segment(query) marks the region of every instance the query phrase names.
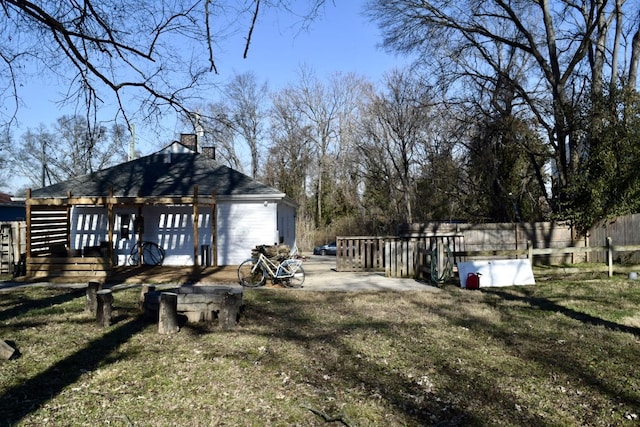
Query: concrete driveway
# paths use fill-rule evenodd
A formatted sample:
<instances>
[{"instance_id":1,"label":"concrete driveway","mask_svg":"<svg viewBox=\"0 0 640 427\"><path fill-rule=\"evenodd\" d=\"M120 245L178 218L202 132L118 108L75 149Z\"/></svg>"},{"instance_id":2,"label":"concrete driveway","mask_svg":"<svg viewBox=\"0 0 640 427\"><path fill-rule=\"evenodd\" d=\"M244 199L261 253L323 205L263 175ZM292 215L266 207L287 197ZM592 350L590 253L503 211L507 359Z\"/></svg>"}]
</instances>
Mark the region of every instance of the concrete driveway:
<instances>
[{"instance_id":1,"label":"concrete driveway","mask_svg":"<svg viewBox=\"0 0 640 427\"><path fill-rule=\"evenodd\" d=\"M393 291L420 291L439 292L440 289L428 283L408 278L386 278L383 272L336 272L336 256L323 256L309 255L303 265L306 275L302 290L315 291L374 291L378 290Z\"/></svg>"}]
</instances>

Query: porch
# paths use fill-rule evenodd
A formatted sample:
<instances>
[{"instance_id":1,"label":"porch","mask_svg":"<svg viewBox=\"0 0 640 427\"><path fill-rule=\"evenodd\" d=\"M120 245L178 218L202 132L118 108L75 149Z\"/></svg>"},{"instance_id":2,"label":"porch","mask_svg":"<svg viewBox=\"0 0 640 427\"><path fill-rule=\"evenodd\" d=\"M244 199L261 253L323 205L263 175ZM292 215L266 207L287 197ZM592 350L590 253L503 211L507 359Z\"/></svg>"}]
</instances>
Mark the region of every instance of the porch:
<instances>
[{"instance_id":1,"label":"porch","mask_svg":"<svg viewBox=\"0 0 640 427\"><path fill-rule=\"evenodd\" d=\"M188 270L191 276L201 274L201 265L217 265L215 195L199 196L198 187L193 187L193 196L159 197L116 197L110 189L107 197L75 197L70 193L64 198L31 198L30 191L27 192L26 257L26 272L27 280L60 282L98 280L103 282L116 280L132 271L145 272L150 266L143 263L143 241L144 237L143 208L158 206L169 208L182 207L184 217L198 220L183 221L188 225L180 227L181 237L185 244L183 250L186 258L192 259L192 266L167 268L176 270L178 277L190 277L180 272ZM115 249L123 235L134 235L137 265L130 267L118 261ZM72 208L87 207L102 209L104 213L82 217L72 216ZM90 242L77 237L80 230L90 237ZM115 209L126 209L127 214L118 214ZM133 230L129 231L129 221L134 222ZM203 214L209 219L204 227ZM152 229L151 233L158 235L158 229ZM205 245L207 249L206 257L202 252ZM132 210L136 213L132 215L127 213ZM206 241L201 238L204 233ZM72 238L73 232L77 238Z\"/></svg>"}]
</instances>

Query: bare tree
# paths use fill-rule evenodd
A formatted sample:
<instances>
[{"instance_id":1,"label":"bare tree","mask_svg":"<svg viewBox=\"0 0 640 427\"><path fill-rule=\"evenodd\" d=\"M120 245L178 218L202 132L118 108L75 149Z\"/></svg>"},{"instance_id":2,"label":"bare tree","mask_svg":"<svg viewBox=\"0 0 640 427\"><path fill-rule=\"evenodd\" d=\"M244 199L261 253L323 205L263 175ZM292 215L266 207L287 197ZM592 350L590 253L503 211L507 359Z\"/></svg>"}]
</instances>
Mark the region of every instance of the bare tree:
<instances>
[{"instance_id":1,"label":"bare tree","mask_svg":"<svg viewBox=\"0 0 640 427\"><path fill-rule=\"evenodd\" d=\"M244 55L247 55L260 14L271 8L291 10L291 3L287 0L251 0L240 3L222 0L190 0L182 1L160 0L86 0L81 2L56 0L41 2L18 0L3 0L0 18L0 34L3 41L0 52L0 93L13 104L10 112L4 115L5 122L12 122L21 102L20 87L33 78L56 79L68 87L62 103L79 102L91 110L112 94L121 113L126 117L139 107L148 118L169 109L189 115L188 105L210 81L209 76L217 72L217 48L228 37L241 29L246 33ZM325 0L309 0L305 19L311 19L319 13L324 5Z\"/></svg>"},{"instance_id":2,"label":"bare tree","mask_svg":"<svg viewBox=\"0 0 640 427\"><path fill-rule=\"evenodd\" d=\"M245 142L249 150L251 160L250 173L253 178L257 178L259 165L259 147L264 129L264 123L266 116L266 107L265 103L268 95L268 88L266 83L258 84L253 73L250 72L236 75L228 85L225 91L228 100L228 104L230 111L230 122L236 134L240 136Z\"/></svg>"},{"instance_id":3,"label":"bare tree","mask_svg":"<svg viewBox=\"0 0 640 427\"><path fill-rule=\"evenodd\" d=\"M120 126L114 125L109 129L103 125L89 126L81 116L64 116L59 118L53 130L49 131L43 124L35 131L29 130L21 136L21 144L12 148L12 157L13 163L29 180L34 187L39 187L52 184L102 169L122 161L126 158L126 145L125 130Z\"/></svg>"},{"instance_id":4,"label":"bare tree","mask_svg":"<svg viewBox=\"0 0 640 427\"><path fill-rule=\"evenodd\" d=\"M386 76L384 88L379 92L369 93L367 113L361 120L359 152L363 167L362 172L368 187L367 192L373 203L382 209L390 209L396 214L386 218L391 222L406 222L410 223L414 221L414 205L417 192L416 183L427 155L429 143L432 139L428 132L430 120L431 88L408 70L394 70Z\"/></svg>"},{"instance_id":5,"label":"bare tree","mask_svg":"<svg viewBox=\"0 0 640 427\"><path fill-rule=\"evenodd\" d=\"M216 159L239 171L243 171L243 165L236 148L235 131L231 112L228 103L223 101L219 101L214 103L210 103L203 108L198 110L191 122L196 132L201 128L200 143L203 146L211 146L215 147Z\"/></svg>"},{"instance_id":6,"label":"bare tree","mask_svg":"<svg viewBox=\"0 0 640 427\"><path fill-rule=\"evenodd\" d=\"M272 131L273 142L267 153L263 177L266 184L274 186L284 192L298 203L301 208L299 215L305 217L309 210L306 201L307 181L311 160L310 146L306 143L309 139L308 128L301 128L296 125L292 126L285 121L277 122L285 127Z\"/></svg>"},{"instance_id":7,"label":"bare tree","mask_svg":"<svg viewBox=\"0 0 640 427\"><path fill-rule=\"evenodd\" d=\"M359 101L362 83L354 74L336 74L330 77L327 85L320 81L311 70L302 68L299 81L296 86L284 89L277 95L279 103L284 103L299 111L299 127L307 129L308 141L311 147L315 165L313 178L315 199L315 223L317 227L323 224L323 209L325 201L325 180L334 177L334 162L340 150L340 125L348 122L345 119L356 111Z\"/></svg>"},{"instance_id":8,"label":"bare tree","mask_svg":"<svg viewBox=\"0 0 640 427\"><path fill-rule=\"evenodd\" d=\"M562 196L579 173L580 160L586 153L584 129L581 122L575 120L577 107L589 97L591 84L598 90L606 72L613 78L622 71L618 66L612 71L612 64L622 64L607 53L630 52L628 73L623 73L632 87L637 88L637 77L633 71L637 64L637 49L634 44L627 49L618 49L617 42L623 46L638 31L637 2L629 1L608 2L603 0L512 2L497 0L486 1L472 0L453 2L442 0L423 1L415 0L374 0L370 2L369 13L385 33L384 44L397 51L418 53L421 63L442 78L443 86L453 96L462 97L465 85L470 80L490 82L495 76L508 80L516 95L520 118L524 120L534 119L553 151L557 183L553 208L558 212L562 205L557 198ZM526 68L526 75L506 73L499 59L506 48L514 50ZM617 22L617 28L625 28L627 36L614 36L609 30L612 17ZM631 25L622 25L625 18Z\"/></svg>"}]
</instances>

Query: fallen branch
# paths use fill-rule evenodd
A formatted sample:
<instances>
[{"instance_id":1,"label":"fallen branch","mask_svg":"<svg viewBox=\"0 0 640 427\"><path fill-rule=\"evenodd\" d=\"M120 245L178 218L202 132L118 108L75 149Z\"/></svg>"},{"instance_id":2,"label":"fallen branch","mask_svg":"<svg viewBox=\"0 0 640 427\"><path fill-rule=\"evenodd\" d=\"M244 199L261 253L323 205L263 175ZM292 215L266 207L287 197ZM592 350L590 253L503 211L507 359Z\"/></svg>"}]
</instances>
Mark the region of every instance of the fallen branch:
<instances>
[{"instance_id":1,"label":"fallen branch","mask_svg":"<svg viewBox=\"0 0 640 427\"><path fill-rule=\"evenodd\" d=\"M328 415L323 412L313 408L306 405L300 405L304 408L308 410L322 418L326 423L333 422L339 422L343 425L347 427L356 427L351 424L349 420L343 415L331 416Z\"/></svg>"}]
</instances>

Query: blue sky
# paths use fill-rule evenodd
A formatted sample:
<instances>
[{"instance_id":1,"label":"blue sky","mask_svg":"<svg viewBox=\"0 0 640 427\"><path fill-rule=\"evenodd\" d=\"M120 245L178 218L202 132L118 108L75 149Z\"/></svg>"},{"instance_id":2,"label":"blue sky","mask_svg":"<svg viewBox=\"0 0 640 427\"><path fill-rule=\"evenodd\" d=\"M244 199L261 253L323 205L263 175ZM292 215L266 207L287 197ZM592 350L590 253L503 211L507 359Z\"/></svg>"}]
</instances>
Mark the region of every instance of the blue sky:
<instances>
[{"instance_id":1,"label":"blue sky","mask_svg":"<svg viewBox=\"0 0 640 427\"><path fill-rule=\"evenodd\" d=\"M245 31L241 32L223 43L216 55L219 74L216 78L221 84L237 73L252 71L260 82L267 81L272 92L296 81L301 66L311 68L321 80L336 72L353 72L376 82L388 71L409 61L405 58L384 52L379 46L381 39L378 29L361 14L365 0L338 0L334 3L327 1L322 15L313 22L307 30L301 30L298 18L289 14L270 10L259 18L247 59L243 59ZM41 123L51 127L60 116L74 113L73 107L61 108L55 102L67 88L64 84L49 82L33 82L22 93L24 105L19 110L19 127L14 129L14 136L18 137L28 129L36 129ZM152 132L142 123L136 123L136 146L144 155L152 152L176 139L179 133L190 130L183 129L174 117L166 117L166 129ZM107 107L99 119L110 120L109 111Z\"/></svg>"},{"instance_id":2,"label":"blue sky","mask_svg":"<svg viewBox=\"0 0 640 427\"><path fill-rule=\"evenodd\" d=\"M253 70L259 77L267 79L273 88L278 88L295 79L298 69L302 63L315 70L320 77L329 75L337 71L355 72L375 80L403 60L387 53L378 47L381 38L375 25L371 23L361 14L364 1L348 1L342 0L333 5L329 1L324 10L325 14L312 24L308 31L303 32L291 27L295 21L293 17L280 14L279 18L272 13L265 17L258 25L248 58L244 60L240 59L243 47L238 45L228 58L223 58L219 65L224 74L230 69L241 71Z\"/></svg>"}]
</instances>

